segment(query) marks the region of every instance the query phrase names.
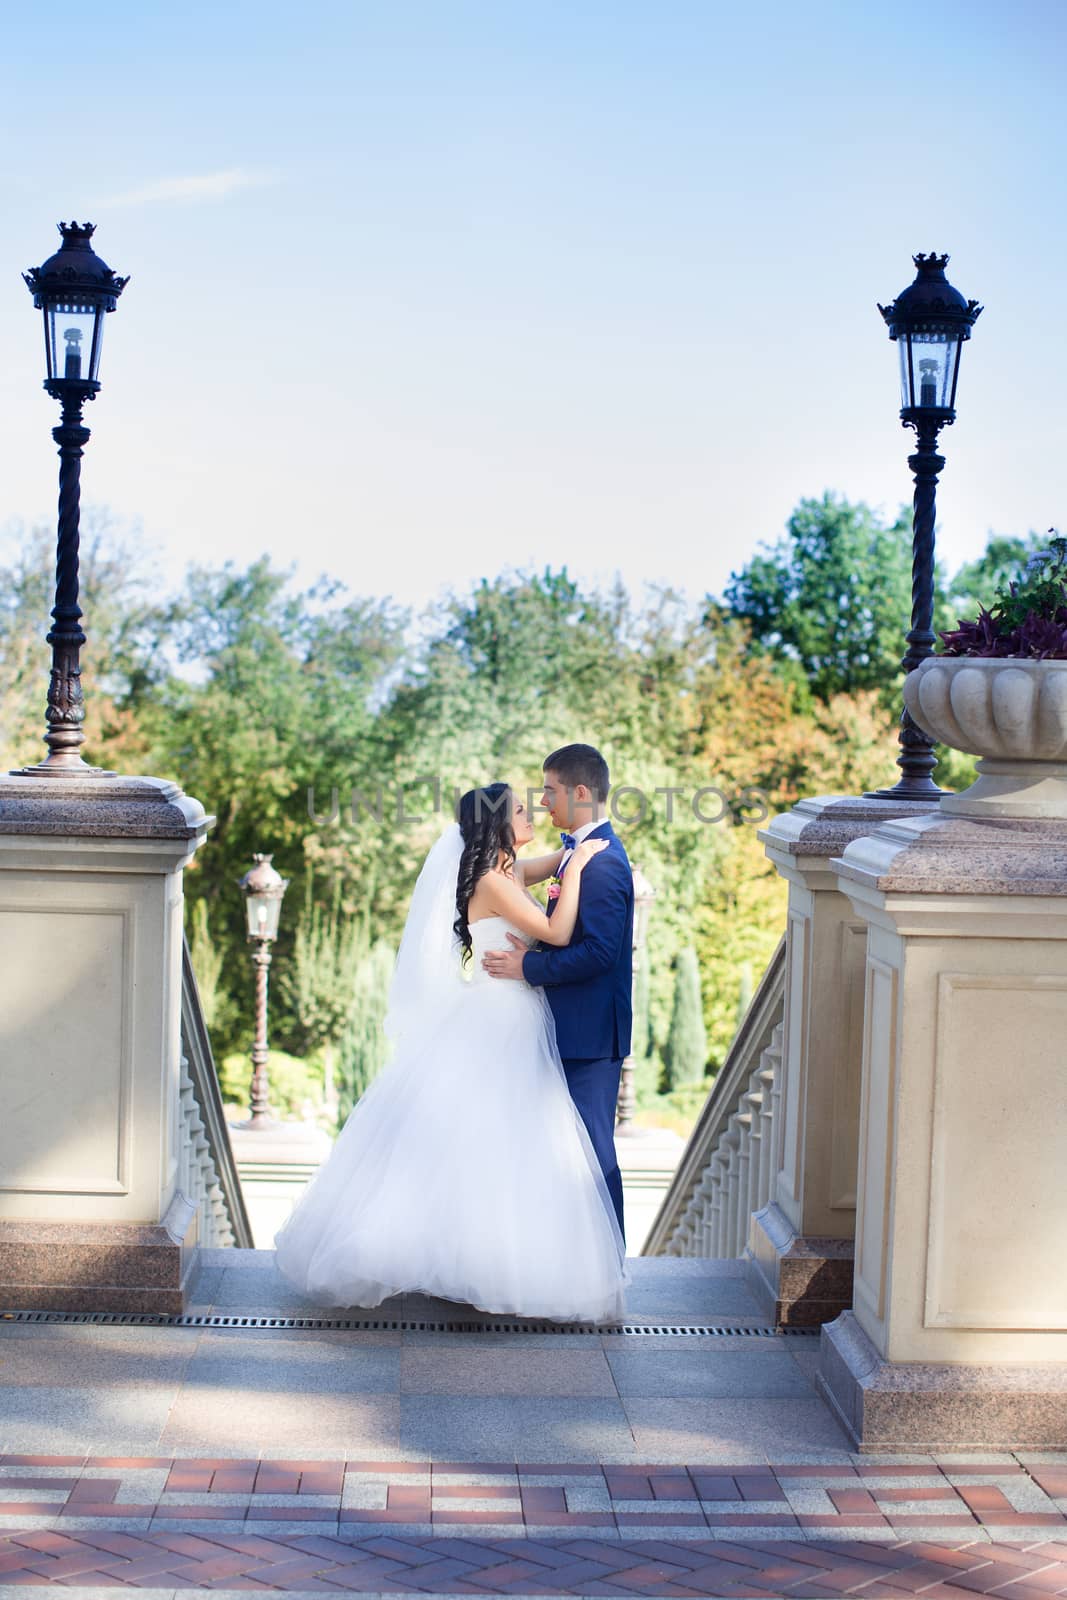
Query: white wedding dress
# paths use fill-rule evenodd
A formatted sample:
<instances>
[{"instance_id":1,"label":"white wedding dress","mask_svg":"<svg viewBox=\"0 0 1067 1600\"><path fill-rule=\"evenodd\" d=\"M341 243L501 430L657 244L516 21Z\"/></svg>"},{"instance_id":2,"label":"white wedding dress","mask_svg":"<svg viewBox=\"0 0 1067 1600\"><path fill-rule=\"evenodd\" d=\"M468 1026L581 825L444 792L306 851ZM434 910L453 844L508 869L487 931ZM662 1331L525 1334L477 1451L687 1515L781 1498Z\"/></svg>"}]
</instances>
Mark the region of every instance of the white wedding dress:
<instances>
[{"instance_id":1,"label":"white wedding dress","mask_svg":"<svg viewBox=\"0 0 1067 1600\"><path fill-rule=\"evenodd\" d=\"M356 1104L326 1161L275 1238L278 1267L285 1278L316 1305L372 1307L400 1292L416 1292L469 1304L487 1311L564 1321L618 1321L624 1310L625 1247L607 1188L585 1128L567 1089L545 993L518 980L492 978L481 965L486 949L507 949L512 925L497 915L470 924L473 951L468 979L435 996L432 1012L401 1035L392 1059Z\"/></svg>"}]
</instances>

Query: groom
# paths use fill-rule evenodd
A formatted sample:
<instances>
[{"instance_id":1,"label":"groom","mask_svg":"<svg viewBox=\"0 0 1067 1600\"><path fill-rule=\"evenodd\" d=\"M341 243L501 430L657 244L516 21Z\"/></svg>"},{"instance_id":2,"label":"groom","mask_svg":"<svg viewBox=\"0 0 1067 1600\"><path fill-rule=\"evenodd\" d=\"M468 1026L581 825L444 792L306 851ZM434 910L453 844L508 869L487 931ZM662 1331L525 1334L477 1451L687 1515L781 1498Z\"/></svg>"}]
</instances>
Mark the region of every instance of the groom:
<instances>
[{"instance_id":1,"label":"groom","mask_svg":"<svg viewBox=\"0 0 1067 1600\"><path fill-rule=\"evenodd\" d=\"M494 977L523 978L532 985L544 987L555 1021L558 1046L570 1093L590 1136L622 1230L623 1226L623 1188L614 1142L615 1114L622 1064L631 1046L632 935L634 902L632 875L627 855L604 812L609 791L609 769L602 755L590 745L571 744L554 751L543 763L544 785L540 803L561 831L567 853L587 837L608 839L608 848L595 855L583 872L577 923L568 946L533 950L509 933L512 951L487 951L482 963ZM559 875L568 869L565 853Z\"/></svg>"}]
</instances>

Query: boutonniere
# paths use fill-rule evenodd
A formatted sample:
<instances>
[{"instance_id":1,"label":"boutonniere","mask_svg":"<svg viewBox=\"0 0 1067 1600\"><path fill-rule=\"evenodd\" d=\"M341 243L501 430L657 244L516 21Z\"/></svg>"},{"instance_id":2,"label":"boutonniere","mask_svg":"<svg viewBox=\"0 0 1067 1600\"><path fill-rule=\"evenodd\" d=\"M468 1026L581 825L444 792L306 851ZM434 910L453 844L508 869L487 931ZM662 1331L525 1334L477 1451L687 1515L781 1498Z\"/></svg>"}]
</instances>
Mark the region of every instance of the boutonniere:
<instances>
[{"instance_id":1,"label":"boutonniere","mask_svg":"<svg viewBox=\"0 0 1067 1600\"><path fill-rule=\"evenodd\" d=\"M561 879L557 876L553 876L549 881L547 892L547 899L549 903L555 901L560 895L562 886Z\"/></svg>"}]
</instances>

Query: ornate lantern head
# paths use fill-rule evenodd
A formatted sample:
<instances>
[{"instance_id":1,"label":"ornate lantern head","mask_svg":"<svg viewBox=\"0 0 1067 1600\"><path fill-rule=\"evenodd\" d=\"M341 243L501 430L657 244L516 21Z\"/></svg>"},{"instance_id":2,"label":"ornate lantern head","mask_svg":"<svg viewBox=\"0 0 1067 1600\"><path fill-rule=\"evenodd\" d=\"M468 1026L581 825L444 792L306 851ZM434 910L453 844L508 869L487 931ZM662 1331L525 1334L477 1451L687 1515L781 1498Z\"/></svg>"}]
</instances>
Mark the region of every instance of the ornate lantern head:
<instances>
[{"instance_id":1,"label":"ornate lantern head","mask_svg":"<svg viewBox=\"0 0 1067 1600\"><path fill-rule=\"evenodd\" d=\"M34 305L43 312L46 354L45 389L59 401L68 396L83 400L93 398L99 389L98 375L105 313L113 311L128 279L117 276L93 251L90 243L94 224L58 223L63 241L60 249L39 268L31 269L22 275L34 298Z\"/></svg>"},{"instance_id":2,"label":"ornate lantern head","mask_svg":"<svg viewBox=\"0 0 1067 1600\"><path fill-rule=\"evenodd\" d=\"M277 937L281 905L289 880L283 879L271 864L271 854L254 854L254 867L238 883L246 895L247 938L272 941Z\"/></svg>"},{"instance_id":3,"label":"ornate lantern head","mask_svg":"<svg viewBox=\"0 0 1067 1600\"><path fill-rule=\"evenodd\" d=\"M976 300L967 300L949 284L943 271L950 257L933 253L913 256L917 270L915 281L888 306L878 306L889 329L890 338L898 343L901 383L901 421L913 427L925 419L941 426L954 420L959 363L963 343L970 338L972 326L983 309Z\"/></svg>"}]
</instances>

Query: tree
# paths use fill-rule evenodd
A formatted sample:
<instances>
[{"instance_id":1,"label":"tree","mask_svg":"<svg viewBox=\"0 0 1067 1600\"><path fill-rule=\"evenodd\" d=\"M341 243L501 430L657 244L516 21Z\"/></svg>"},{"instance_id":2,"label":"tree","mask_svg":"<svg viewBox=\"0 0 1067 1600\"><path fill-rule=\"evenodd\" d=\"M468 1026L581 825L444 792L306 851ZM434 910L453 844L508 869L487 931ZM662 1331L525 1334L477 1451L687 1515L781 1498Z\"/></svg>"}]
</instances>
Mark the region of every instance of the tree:
<instances>
[{"instance_id":1,"label":"tree","mask_svg":"<svg viewBox=\"0 0 1067 1600\"><path fill-rule=\"evenodd\" d=\"M1049 535L1040 536L1032 531L1025 537L991 535L984 552L979 558L962 566L951 581L947 604L950 620L947 626L955 626L960 619L970 619L977 616L979 604L990 607L995 590L1020 575L1030 557L1037 551L1046 547Z\"/></svg>"},{"instance_id":2,"label":"tree","mask_svg":"<svg viewBox=\"0 0 1067 1600\"><path fill-rule=\"evenodd\" d=\"M378 940L364 954L356 970L353 1003L348 1024L339 1043L337 1080L338 1096L337 1121L341 1127L354 1106L385 1064L389 1049L383 1026L389 987L395 961L395 951L386 940Z\"/></svg>"},{"instance_id":3,"label":"tree","mask_svg":"<svg viewBox=\"0 0 1067 1600\"><path fill-rule=\"evenodd\" d=\"M229 1002L222 982L224 958L223 953L212 941L210 933L207 902L202 899L189 902L189 932L188 937L190 956L205 1025L209 1031L215 1028Z\"/></svg>"},{"instance_id":4,"label":"tree","mask_svg":"<svg viewBox=\"0 0 1067 1600\"><path fill-rule=\"evenodd\" d=\"M415 638L389 603L348 596L330 580L300 590L266 561L190 572L177 596L159 603L132 582L137 565L112 528L83 543L87 619L88 755L115 770L173 776L218 819L184 876L190 931L218 1058L248 1044L253 993L238 880L256 851L269 850L292 885L274 953L271 1041L287 1052L319 1050L332 1038L342 1107L372 1081L385 1049L380 1027L391 962L420 862L450 810L452 791L503 776L523 788L539 783L541 758L558 743L585 738L605 750L617 789L616 828L657 889L634 1027L642 1093L654 1097L676 1010L678 953L697 952L709 1071L725 1060L748 981L757 982L785 924L786 886L768 861L753 824L815 792L861 793L895 778L898 661L910 606L910 522L884 529L868 510L828 496L798 505L787 538L735 579L737 608L714 600L698 611L666 587L637 606L623 590L587 591L564 572L508 573L434 602ZM0 740L7 765L38 759L47 671L46 629L54 535L28 534L0 576ZM964 569L949 592L982 598L1041 541L993 540L983 560ZM856 630L883 650L885 681L851 648ZM801 625L820 618L836 639L808 649ZM768 585L781 578L783 621L777 631ZM836 606L806 606L821 584ZM900 597L884 598L891 562ZM352 789L371 798L353 819ZM831 687L870 674L874 687ZM762 790L762 810L739 797ZM540 845L554 841L542 819Z\"/></svg>"},{"instance_id":5,"label":"tree","mask_svg":"<svg viewBox=\"0 0 1067 1600\"><path fill-rule=\"evenodd\" d=\"M296 933L289 961L281 976L279 987L295 1014L307 1051L322 1050L324 1073L324 1099L329 1107L336 1103L334 1069L336 1049L349 1024L356 998L356 984L362 956L358 923L342 916L339 894L335 892L333 903L328 912L313 900L313 881L309 874L305 908Z\"/></svg>"},{"instance_id":6,"label":"tree","mask_svg":"<svg viewBox=\"0 0 1067 1600\"><path fill-rule=\"evenodd\" d=\"M803 499L788 519L786 537L759 552L740 573L732 574L724 595L731 614L748 625L754 649L792 667L819 700L868 688L895 691L911 613L911 518L904 510L890 527L883 524L867 506L827 492L819 499Z\"/></svg>"},{"instance_id":7,"label":"tree","mask_svg":"<svg viewBox=\"0 0 1067 1600\"><path fill-rule=\"evenodd\" d=\"M140 709L166 675L160 645L166 626L164 608L154 601L148 564L132 533L118 528L106 511L88 507L81 519L80 588L88 640L80 655L86 706L84 755L90 762L113 766L122 771L145 771L146 728L140 722ZM15 554L0 570L0 762L5 769L45 759L43 742L50 655L45 639L54 598L55 530L39 525L26 529L16 524L10 531Z\"/></svg>"},{"instance_id":8,"label":"tree","mask_svg":"<svg viewBox=\"0 0 1067 1600\"><path fill-rule=\"evenodd\" d=\"M670 1030L667 1043L666 1060L669 1085L673 1089L699 1081L704 1077L707 1058L707 1042L704 1024L698 955L691 945L679 951L676 964L674 1002Z\"/></svg>"},{"instance_id":9,"label":"tree","mask_svg":"<svg viewBox=\"0 0 1067 1600\"><path fill-rule=\"evenodd\" d=\"M215 816L215 825L186 875L187 895L208 900L215 943L223 950L234 1008L214 1046L220 1055L243 1045L251 1024L252 986L240 976L246 965L243 903L235 887L256 851L271 851L278 867L292 882L290 906L305 886L319 834L308 815L308 796L367 782L378 756L380 733L375 700L400 648L403 618L385 603L343 599L331 582L294 592L287 575L262 558L242 572L229 565L217 570L191 569L182 592L168 607L167 636L172 668L137 720L148 736L149 752L139 770L175 778ZM340 889L347 912L355 898L353 884L375 845L366 839L334 860L318 879L325 913ZM307 1048L307 1032L288 1003L292 991L278 982L279 1005L271 1011L272 1039L285 1048ZM284 973L292 958L295 937L292 918L284 913L275 953L275 972Z\"/></svg>"}]
</instances>

